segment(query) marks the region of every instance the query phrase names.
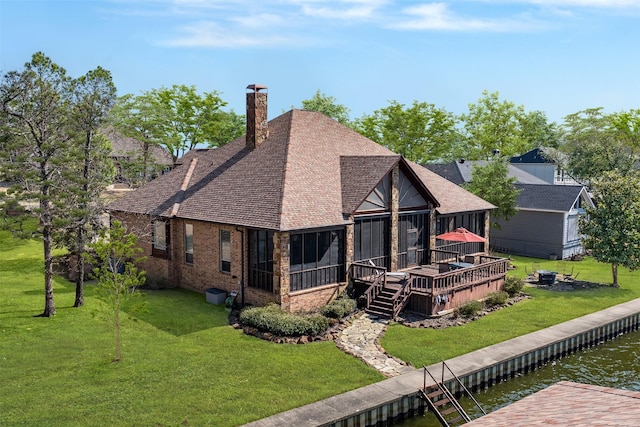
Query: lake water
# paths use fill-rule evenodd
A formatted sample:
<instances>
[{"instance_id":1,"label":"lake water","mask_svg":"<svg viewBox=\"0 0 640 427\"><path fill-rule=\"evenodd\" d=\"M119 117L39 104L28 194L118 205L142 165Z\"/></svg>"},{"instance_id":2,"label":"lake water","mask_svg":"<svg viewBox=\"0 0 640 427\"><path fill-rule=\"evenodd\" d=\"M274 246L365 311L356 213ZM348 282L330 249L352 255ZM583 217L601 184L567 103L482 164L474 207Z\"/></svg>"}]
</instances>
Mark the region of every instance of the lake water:
<instances>
[{"instance_id":1,"label":"lake water","mask_svg":"<svg viewBox=\"0 0 640 427\"><path fill-rule=\"evenodd\" d=\"M640 391L640 332L633 332L621 336L611 341L555 361L542 368L531 373L502 382L486 390L473 393L475 397L487 413L491 412L534 393L560 381L564 380L634 391ZM432 413L426 413L424 417L416 417L398 425L405 427L435 427L441 425ZM459 400L473 420L482 414L468 398Z\"/></svg>"}]
</instances>

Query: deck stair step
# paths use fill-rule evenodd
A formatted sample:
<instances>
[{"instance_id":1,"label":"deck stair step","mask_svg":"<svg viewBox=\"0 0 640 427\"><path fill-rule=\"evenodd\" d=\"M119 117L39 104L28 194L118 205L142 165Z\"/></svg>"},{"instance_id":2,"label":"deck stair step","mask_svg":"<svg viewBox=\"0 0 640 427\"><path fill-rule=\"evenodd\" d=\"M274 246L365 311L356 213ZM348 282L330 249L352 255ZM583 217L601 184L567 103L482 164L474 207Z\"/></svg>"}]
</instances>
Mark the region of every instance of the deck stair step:
<instances>
[{"instance_id":1,"label":"deck stair step","mask_svg":"<svg viewBox=\"0 0 640 427\"><path fill-rule=\"evenodd\" d=\"M393 316L393 311L394 301L393 297L396 291L395 289L389 288L383 288L365 311L369 313L381 317L385 317L389 318Z\"/></svg>"}]
</instances>

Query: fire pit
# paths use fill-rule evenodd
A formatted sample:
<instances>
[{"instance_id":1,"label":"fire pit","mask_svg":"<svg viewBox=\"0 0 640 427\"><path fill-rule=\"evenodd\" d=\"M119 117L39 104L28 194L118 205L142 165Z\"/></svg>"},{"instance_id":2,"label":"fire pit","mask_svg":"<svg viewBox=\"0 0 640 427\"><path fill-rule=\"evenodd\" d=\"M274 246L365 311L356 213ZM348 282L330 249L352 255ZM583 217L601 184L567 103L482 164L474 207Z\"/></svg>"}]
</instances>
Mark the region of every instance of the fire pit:
<instances>
[{"instance_id":1,"label":"fire pit","mask_svg":"<svg viewBox=\"0 0 640 427\"><path fill-rule=\"evenodd\" d=\"M555 283L556 275L558 273L546 270L539 270L538 272L537 270L538 278L538 283L544 285L552 285Z\"/></svg>"}]
</instances>

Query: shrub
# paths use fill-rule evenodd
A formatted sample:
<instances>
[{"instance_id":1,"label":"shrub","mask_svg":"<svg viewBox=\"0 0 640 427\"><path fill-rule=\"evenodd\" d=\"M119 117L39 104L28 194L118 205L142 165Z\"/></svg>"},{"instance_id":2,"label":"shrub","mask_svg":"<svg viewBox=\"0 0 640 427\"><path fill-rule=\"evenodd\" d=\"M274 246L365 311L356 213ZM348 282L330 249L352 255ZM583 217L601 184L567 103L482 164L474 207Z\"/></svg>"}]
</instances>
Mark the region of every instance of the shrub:
<instances>
[{"instance_id":1,"label":"shrub","mask_svg":"<svg viewBox=\"0 0 640 427\"><path fill-rule=\"evenodd\" d=\"M508 276L505 280L502 286L502 290L508 293L509 296L512 297L517 295L521 292L524 287L525 283L523 279L512 276Z\"/></svg>"},{"instance_id":2,"label":"shrub","mask_svg":"<svg viewBox=\"0 0 640 427\"><path fill-rule=\"evenodd\" d=\"M467 318L472 317L478 313L483 309L483 302L475 300L469 300L459 307L458 311L460 315Z\"/></svg>"},{"instance_id":3,"label":"shrub","mask_svg":"<svg viewBox=\"0 0 640 427\"><path fill-rule=\"evenodd\" d=\"M281 336L317 335L325 331L329 325L329 320L325 317L321 315L301 315L285 312L277 305L271 304L264 307L254 307L243 310L240 315L240 322L244 325L254 327L264 332L269 332Z\"/></svg>"},{"instance_id":4,"label":"shrub","mask_svg":"<svg viewBox=\"0 0 640 427\"><path fill-rule=\"evenodd\" d=\"M353 312L356 308L356 300L346 297L341 297L322 307L320 312L323 316L331 318L339 319Z\"/></svg>"},{"instance_id":5,"label":"shrub","mask_svg":"<svg viewBox=\"0 0 640 427\"><path fill-rule=\"evenodd\" d=\"M486 297L485 302L486 306L495 306L502 305L506 304L509 298L509 294L504 291L497 291L489 293Z\"/></svg>"}]
</instances>

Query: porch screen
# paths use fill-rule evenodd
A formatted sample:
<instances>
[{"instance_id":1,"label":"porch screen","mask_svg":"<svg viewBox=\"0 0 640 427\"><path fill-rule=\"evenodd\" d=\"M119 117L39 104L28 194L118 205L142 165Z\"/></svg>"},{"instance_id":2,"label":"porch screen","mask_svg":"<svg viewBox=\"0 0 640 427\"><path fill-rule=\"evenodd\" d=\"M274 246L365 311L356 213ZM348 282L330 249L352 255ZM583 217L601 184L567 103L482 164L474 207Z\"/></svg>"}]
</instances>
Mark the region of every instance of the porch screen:
<instances>
[{"instance_id":1,"label":"porch screen","mask_svg":"<svg viewBox=\"0 0 640 427\"><path fill-rule=\"evenodd\" d=\"M354 261L366 261L370 260L378 266L385 267L389 267L389 215L381 216L360 218L356 218L354 226Z\"/></svg>"},{"instance_id":2,"label":"porch screen","mask_svg":"<svg viewBox=\"0 0 640 427\"><path fill-rule=\"evenodd\" d=\"M322 231L290 234L290 291L307 289L328 284L337 283L345 280L344 230L332 230L328 231Z\"/></svg>"},{"instance_id":3,"label":"porch screen","mask_svg":"<svg viewBox=\"0 0 640 427\"><path fill-rule=\"evenodd\" d=\"M261 230L251 230L249 234L249 277L248 286L271 292L273 291L273 231Z\"/></svg>"},{"instance_id":4,"label":"porch screen","mask_svg":"<svg viewBox=\"0 0 640 427\"><path fill-rule=\"evenodd\" d=\"M400 269L423 264L428 263L426 258L428 254L429 244L429 211L405 213L399 214L398 229L398 267Z\"/></svg>"}]
</instances>

